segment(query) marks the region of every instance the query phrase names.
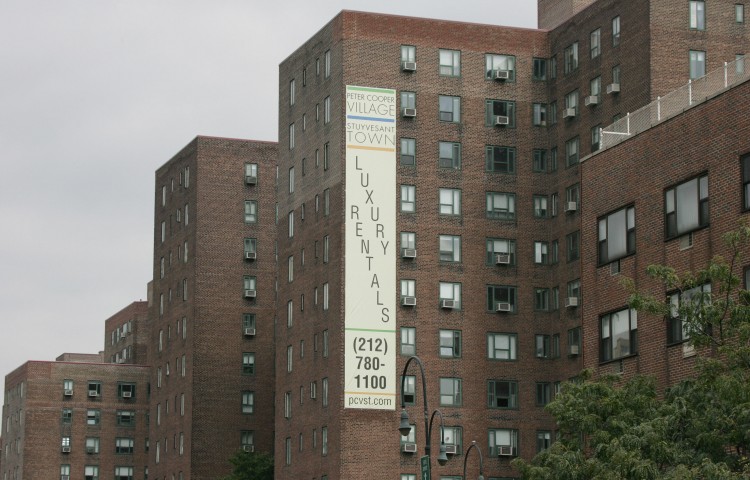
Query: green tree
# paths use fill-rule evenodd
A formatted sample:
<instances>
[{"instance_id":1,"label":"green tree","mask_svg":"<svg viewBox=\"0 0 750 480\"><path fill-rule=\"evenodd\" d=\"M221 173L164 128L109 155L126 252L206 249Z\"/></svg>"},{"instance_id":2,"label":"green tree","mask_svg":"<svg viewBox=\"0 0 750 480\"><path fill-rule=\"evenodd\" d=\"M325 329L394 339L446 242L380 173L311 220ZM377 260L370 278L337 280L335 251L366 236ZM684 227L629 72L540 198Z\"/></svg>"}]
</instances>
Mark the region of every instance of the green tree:
<instances>
[{"instance_id":1,"label":"green tree","mask_svg":"<svg viewBox=\"0 0 750 480\"><path fill-rule=\"evenodd\" d=\"M750 226L742 227L725 235L729 258L715 257L707 268L693 273L679 274L668 266L649 266L646 273L659 281L670 295L668 299L636 291L632 281L626 281L625 286L630 292L630 306L641 312L681 319L682 333L698 355L694 378L679 383L660 394L653 378L636 375L624 381L616 376L593 379L590 372L583 372L579 381L565 384L561 394L546 408L558 421L559 439L529 462L517 458L513 463L525 479L638 479L748 479L750 473L750 292L741 288L741 280L737 273L743 252L747 253L750 245Z\"/></svg>"},{"instance_id":2,"label":"green tree","mask_svg":"<svg viewBox=\"0 0 750 480\"><path fill-rule=\"evenodd\" d=\"M274 470L272 455L264 452L251 452L239 451L229 459L230 463L234 466L232 474L222 480L273 480Z\"/></svg>"}]
</instances>

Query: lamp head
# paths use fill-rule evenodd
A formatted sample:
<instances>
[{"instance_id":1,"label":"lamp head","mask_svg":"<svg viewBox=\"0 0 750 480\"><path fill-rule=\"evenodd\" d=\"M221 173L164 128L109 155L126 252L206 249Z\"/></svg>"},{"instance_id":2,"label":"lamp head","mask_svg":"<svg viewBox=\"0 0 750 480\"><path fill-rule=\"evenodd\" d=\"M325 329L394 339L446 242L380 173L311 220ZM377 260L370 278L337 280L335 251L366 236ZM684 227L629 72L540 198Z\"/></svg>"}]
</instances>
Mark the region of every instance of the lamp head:
<instances>
[{"instance_id":1,"label":"lamp head","mask_svg":"<svg viewBox=\"0 0 750 480\"><path fill-rule=\"evenodd\" d=\"M411 426L409 420L408 414L405 409L402 409L399 430L402 436L408 436L411 431Z\"/></svg>"},{"instance_id":2,"label":"lamp head","mask_svg":"<svg viewBox=\"0 0 750 480\"><path fill-rule=\"evenodd\" d=\"M439 454L437 460L439 465L443 466L447 463L448 459L446 452L445 443L441 442L439 450Z\"/></svg>"}]
</instances>

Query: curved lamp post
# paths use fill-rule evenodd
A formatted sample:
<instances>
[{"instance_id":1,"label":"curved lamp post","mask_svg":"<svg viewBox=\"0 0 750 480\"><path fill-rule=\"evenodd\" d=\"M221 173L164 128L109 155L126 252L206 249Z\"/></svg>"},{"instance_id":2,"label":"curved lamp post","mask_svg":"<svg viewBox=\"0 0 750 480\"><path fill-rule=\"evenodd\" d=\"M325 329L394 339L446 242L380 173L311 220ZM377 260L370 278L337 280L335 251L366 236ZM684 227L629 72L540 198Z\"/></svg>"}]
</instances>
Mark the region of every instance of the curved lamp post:
<instances>
[{"instance_id":1,"label":"curved lamp post","mask_svg":"<svg viewBox=\"0 0 750 480\"><path fill-rule=\"evenodd\" d=\"M463 479L466 479L466 469L467 461L469 453L472 449L476 448L479 455L479 460L480 464L479 471L479 475L476 480L484 480L483 473L483 459L480 447L476 443L476 441L472 441L472 443L467 450L464 457L463 470Z\"/></svg>"},{"instance_id":2,"label":"curved lamp post","mask_svg":"<svg viewBox=\"0 0 750 480\"><path fill-rule=\"evenodd\" d=\"M426 437L425 454L430 457L430 447L433 422L436 414L440 417L440 445L439 454L437 460L440 466L445 465L448 460L444 440L443 416L439 410L434 410L428 422L429 411L426 394L426 381L423 364L419 358L415 356L411 356L406 363L402 374L401 387L401 403L402 409L399 430L402 436L407 436L411 430L408 414L405 408L405 401L404 392L406 373L410 364L414 360L418 365L420 370L423 389L424 419Z\"/></svg>"}]
</instances>

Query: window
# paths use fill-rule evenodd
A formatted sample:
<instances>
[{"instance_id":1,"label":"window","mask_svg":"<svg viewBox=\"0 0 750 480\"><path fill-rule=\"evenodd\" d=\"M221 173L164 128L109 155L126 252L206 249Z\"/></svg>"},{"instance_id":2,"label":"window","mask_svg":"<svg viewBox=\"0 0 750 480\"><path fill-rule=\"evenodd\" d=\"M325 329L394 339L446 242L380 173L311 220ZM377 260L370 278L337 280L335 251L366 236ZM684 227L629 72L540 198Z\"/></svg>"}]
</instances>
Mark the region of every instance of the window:
<instances>
[{"instance_id":1,"label":"window","mask_svg":"<svg viewBox=\"0 0 750 480\"><path fill-rule=\"evenodd\" d=\"M99 409L91 409L87 410L87 422L86 420L87 425L99 425L100 421L100 418L101 414Z\"/></svg>"},{"instance_id":2,"label":"window","mask_svg":"<svg viewBox=\"0 0 750 480\"><path fill-rule=\"evenodd\" d=\"M321 452L323 456L327 455L328 451L328 428L325 426L321 428Z\"/></svg>"},{"instance_id":3,"label":"window","mask_svg":"<svg viewBox=\"0 0 750 480\"><path fill-rule=\"evenodd\" d=\"M635 253L635 221L634 206L629 206L616 211L598 220L598 244L599 264L602 265L619 259L631 254Z\"/></svg>"},{"instance_id":4,"label":"window","mask_svg":"<svg viewBox=\"0 0 750 480\"><path fill-rule=\"evenodd\" d=\"M492 172L514 174L516 170L516 149L513 147L505 147L488 145L486 148L486 170Z\"/></svg>"},{"instance_id":5,"label":"window","mask_svg":"<svg viewBox=\"0 0 750 480\"><path fill-rule=\"evenodd\" d=\"M401 354L403 355L412 356L416 354L416 329L413 327L401 327Z\"/></svg>"},{"instance_id":6,"label":"window","mask_svg":"<svg viewBox=\"0 0 750 480\"><path fill-rule=\"evenodd\" d=\"M244 313L242 316L242 324L243 332L247 329L255 329L256 327L255 314L248 313Z\"/></svg>"},{"instance_id":7,"label":"window","mask_svg":"<svg viewBox=\"0 0 750 480\"><path fill-rule=\"evenodd\" d=\"M549 448L552 442L552 433L549 431L536 431L536 452L538 453Z\"/></svg>"},{"instance_id":8,"label":"window","mask_svg":"<svg viewBox=\"0 0 750 480\"><path fill-rule=\"evenodd\" d=\"M444 168L461 169L461 144L453 142L439 142L439 167Z\"/></svg>"},{"instance_id":9,"label":"window","mask_svg":"<svg viewBox=\"0 0 750 480\"><path fill-rule=\"evenodd\" d=\"M65 379L63 382L63 393L65 396L69 396L73 394L74 382L72 379Z\"/></svg>"},{"instance_id":10,"label":"window","mask_svg":"<svg viewBox=\"0 0 750 480\"><path fill-rule=\"evenodd\" d=\"M116 438L115 453L118 454L132 454L134 450L134 438Z\"/></svg>"},{"instance_id":11,"label":"window","mask_svg":"<svg viewBox=\"0 0 750 480\"><path fill-rule=\"evenodd\" d=\"M401 185L401 212L408 213L414 213L416 206L416 185Z\"/></svg>"},{"instance_id":12,"label":"window","mask_svg":"<svg viewBox=\"0 0 750 480\"><path fill-rule=\"evenodd\" d=\"M745 210L750 209L750 154L745 154L741 159L742 178L743 186L742 190L743 202L743 206Z\"/></svg>"},{"instance_id":13,"label":"window","mask_svg":"<svg viewBox=\"0 0 750 480\"><path fill-rule=\"evenodd\" d=\"M256 277L252 276L243 276L243 284L246 298L255 298L252 296L256 291Z\"/></svg>"},{"instance_id":14,"label":"window","mask_svg":"<svg viewBox=\"0 0 750 480\"><path fill-rule=\"evenodd\" d=\"M548 197L546 196L534 195L533 198L534 213L534 217L539 218L546 218L548 215Z\"/></svg>"},{"instance_id":15,"label":"window","mask_svg":"<svg viewBox=\"0 0 750 480\"><path fill-rule=\"evenodd\" d=\"M400 479L401 480L417 480L417 478L416 474L401 474Z\"/></svg>"},{"instance_id":16,"label":"window","mask_svg":"<svg viewBox=\"0 0 750 480\"><path fill-rule=\"evenodd\" d=\"M290 194L295 192L295 169L294 167L290 167L288 173L288 191Z\"/></svg>"},{"instance_id":17,"label":"window","mask_svg":"<svg viewBox=\"0 0 750 480\"><path fill-rule=\"evenodd\" d=\"M252 431L241 431L240 436L240 443L242 447L249 446L253 446L254 444L254 432Z\"/></svg>"},{"instance_id":18,"label":"window","mask_svg":"<svg viewBox=\"0 0 750 480\"><path fill-rule=\"evenodd\" d=\"M451 122L456 123L460 122L461 104L461 98L456 96L439 95L439 120L445 122Z\"/></svg>"},{"instance_id":19,"label":"window","mask_svg":"<svg viewBox=\"0 0 750 480\"><path fill-rule=\"evenodd\" d=\"M416 297L415 288L416 282L412 279L402 279L400 283L401 287L401 298L410 297Z\"/></svg>"},{"instance_id":20,"label":"window","mask_svg":"<svg viewBox=\"0 0 750 480\"><path fill-rule=\"evenodd\" d=\"M246 184L253 184L257 183L258 169L258 164L254 163L245 163L245 178Z\"/></svg>"},{"instance_id":21,"label":"window","mask_svg":"<svg viewBox=\"0 0 750 480\"><path fill-rule=\"evenodd\" d=\"M550 216L555 218L558 214L559 204L559 197L558 193L554 193L550 195Z\"/></svg>"},{"instance_id":22,"label":"window","mask_svg":"<svg viewBox=\"0 0 750 480\"><path fill-rule=\"evenodd\" d=\"M293 210L288 213L288 237L293 239L294 235L294 219L295 215Z\"/></svg>"},{"instance_id":23,"label":"window","mask_svg":"<svg viewBox=\"0 0 750 480\"><path fill-rule=\"evenodd\" d=\"M293 150L295 147L295 124L293 123L289 125L289 150Z\"/></svg>"},{"instance_id":24,"label":"window","mask_svg":"<svg viewBox=\"0 0 750 480\"><path fill-rule=\"evenodd\" d=\"M617 16L612 19L612 43L613 47L620 45L620 35L621 31L620 18L621 17Z\"/></svg>"},{"instance_id":25,"label":"window","mask_svg":"<svg viewBox=\"0 0 750 480\"><path fill-rule=\"evenodd\" d=\"M241 397L242 401L242 405L241 410L243 414L250 414L254 413L254 392L250 391L243 391Z\"/></svg>"},{"instance_id":26,"label":"window","mask_svg":"<svg viewBox=\"0 0 750 480\"><path fill-rule=\"evenodd\" d=\"M574 117L578 115L578 105L579 101L578 94L578 89L568 93L565 97L565 105L566 109L565 116L570 116L568 111L572 110L572 116Z\"/></svg>"},{"instance_id":27,"label":"window","mask_svg":"<svg viewBox=\"0 0 750 480\"><path fill-rule=\"evenodd\" d=\"M329 168L330 157L329 152L329 142L326 142L323 147L323 168L326 172Z\"/></svg>"},{"instance_id":28,"label":"window","mask_svg":"<svg viewBox=\"0 0 750 480\"><path fill-rule=\"evenodd\" d=\"M705 2L702 0L691 0L689 3L690 14L690 18L689 25L690 29L699 30L705 30Z\"/></svg>"},{"instance_id":29,"label":"window","mask_svg":"<svg viewBox=\"0 0 750 480\"><path fill-rule=\"evenodd\" d=\"M539 81L545 81L547 78L547 59L539 58L533 58L533 63L532 80Z\"/></svg>"},{"instance_id":30,"label":"window","mask_svg":"<svg viewBox=\"0 0 750 480\"><path fill-rule=\"evenodd\" d=\"M513 220L515 217L515 194L510 193L490 192L486 192L486 214L487 218L506 220Z\"/></svg>"},{"instance_id":31,"label":"window","mask_svg":"<svg viewBox=\"0 0 750 480\"><path fill-rule=\"evenodd\" d=\"M507 286L487 285L487 309L490 311L497 311L499 303L508 304L510 305L510 312L516 312L516 287L512 286Z\"/></svg>"},{"instance_id":32,"label":"window","mask_svg":"<svg viewBox=\"0 0 750 480\"><path fill-rule=\"evenodd\" d=\"M745 23L744 22L744 4L735 4L735 22L739 24Z\"/></svg>"},{"instance_id":33,"label":"window","mask_svg":"<svg viewBox=\"0 0 750 480\"><path fill-rule=\"evenodd\" d=\"M116 466L115 469L115 480L133 480L133 467Z\"/></svg>"},{"instance_id":34,"label":"window","mask_svg":"<svg viewBox=\"0 0 750 480\"><path fill-rule=\"evenodd\" d=\"M329 261L329 247L330 243L329 239L329 235L325 235L323 239L323 263L328 263Z\"/></svg>"},{"instance_id":35,"label":"window","mask_svg":"<svg viewBox=\"0 0 750 480\"><path fill-rule=\"evenodd\" d=\"M550 290L547 288L534 288L534 304L535 310L540 311L549 311L550 301L549 303L550 294Z\"/></svg>"},{"instance_id":36,"label":"window","mask_svg":"<svg viewBox=\"0 0 750 480\"><path fill-rule=\"evenodd\" d=\"M665 212L666 238L670 239L684 234L705 226L709 225L709 212L708 179L707 175L703 175L666 190L665 195Z\"/></svg>"},{"instance_id":37,"label":"window","mask_svg":"<svg viewBox=\"0 0 750 480\"><path fill-rule=\"evenodd\" d=\"M439 49L439 74L447 76L460 76L460 51L453 50Z\"/></svg>"},{"instance_id":38,"label":"window","mask_svg":"<svg viewBox=\"0 0 750 480\"><path fill-rule=\"evenodd\" d=\"M515 114L516 106L515 102L502 100L486 100L485 103L486 112L485 121L485 125L488 126L502 125L510 127L516 127L516 116Z\"/></svg>"},{"instance_id":39,"label":"window","mask_svg":"<svg viewBox=\"0 0 750 480\"><path fill-rule=\"evenodd\" d=\"M255 354L251 352L244 352L242 358L242 375L254 375L255 365Z\"/></svg>"},{"instance_id":40,"label":"window","mask_svg":"<svg viewBox=\"0 0 750 480\"><path fill-rule=\"evenodd\" d=\"M405 436L401 436L401 445L406 444L404 443L409 443L413 444L416 443L416 429L414 424L410 425L411 429L409 433Z\"/></svg>"},{"instance_id":41,"label":"window","mask_svg":"<svg viewBox=\"0 0 750 480\"><path fill-rule=\"evenodd\" d=\"M506 81L515 81L516 76L515 73L515 56L509 55L486 54L485 57L486 64L485 73L487 79L492 79L496 78L496 75L507 75ZM508 72L506 73L499 73L501 72Z\"/></svg>"},{"instance_id":42,"label":"window","mask_svg":"<svg viewBox=\"0 0 750 480\"><path fill-rule=\"evenodd\" d=\"M461 309L461 283L439 282L439 297L441 304L443 300L449 300L454 302L454 309Z\"/></svg>"},{"instance_id":43,"label":"window","mask_svg":"<svg viewBox=\"0 0 750 480\"><path fill-rule=\"evenodd\" d=\"M571 139L566 142L566 166L570 167L571 166L577 164L579 161L579 136Z\"/></svg>"},{"instance_id":44,"label":"window","mask_svg":"<svg viewBox=\"0 0 750 480\"><path fill-rule=\"evenodd\" d=\"M122 426L126 426L130 427L135 426L136 416L136 412L131 410L116 410L116 421L117 425Z\"/></svg>"},{"instance_id":45,"label":"window","mask_svg":"<svg viewBox=\"0 0 750 480\"><path fill-rule=\"evenodd\" d=\"M70 424L72 423L72 419L73 411L71 408L63 408L61 414L61 422L64 424Z\"/></svg>"},{"instance_id":46,"label":"window","mask_svg":"<svg viewBox=\"0 0 750 480\"><path fill-rule=\"evenodd\" d=\"M327 329L323 331L322 342L322 354L324 358L328 357L329 353L329 333Z\"/></svg>"},{"instance_id":47,"label":"window","mask_svg":"<svg viewBox=\"0 0 750 480\"><path fill-rule=\"evenodd\" d=\"M254 238L244 238L244 248L245 258L248 258L248 254L254 254L250 257L257 253L257 240Z\"/></svg>"},{"instance_id":48,"label":"window","mask_svg":"<svg viewBox=\"0 0 750 480\"><path fill-rule=\"evenodd\" d=\"M549 78L553 80L557 78L557 59L556 55L553 55L549 60Z\"/></svg>"},{"instance_id":49,"label":"window","mask_svg":"<svg viewBox=\"0 0 750 480\"><path fill-rule=\"evenodd\" d=\"M415 165L415 156L416 140L412 138L401 138L401 142L400 159L401 165L407 165L411 166Z\"/></svg>"},{"instance_id":50,"label":"window","mask_svg":"<svg viewBox=\"0 0 750 480\"><path fill-rule=\"evenodd\" d=\"M511 409L518 408L518 384L516 381L500 380L488 380L488 390L487 404L489 408Z\"/></svg>"},{"instance_id":51,"label":"window","mask_svg":"<svg viewBox=\"0 0 750 480\"><path fill-rule=\"evenodd\" d=\"M620 65L615 65L612 69L612 83L614 83L619 85L621 82L620 78L621 76L621 70Z\"/></svg>"},{"instance_id":52,"label":"window","mask_svg":"<svg viewBox=\"0 0 750 480\"><path fill-rule=\"evenodd\" d=\"M597 77L591 80L590 83L590 96L595 97L596 97L597 101L599 100L601 93L601 76L597 76Z\"/></svg>"},{"instance_id":53,"label":"window","mask_svg":"<svg viewBox=\"0 0 750 480\"><path fill-rule=\"evenodd\" d=\"M710 303L711 285L707 284L681 292L671 293L668 297L671 307L671 314L668 320L667 342L673 344L687 340L690 336L690 331L686 322L687 319L695 318L700 315L706 304Z\"/></svg>"},{"instance_id":54,"label":"window","mask_svg":"<svg viewBox=\"0 0 750 480\"><path fill-rule=\"evenodd\" d=\"M440 378L440 406L458 406L462 405L462 382L460 378Z\"/></svg>"},{"instance_id":55,"label":"window","mask_svg":"<svg viewBox=\"0 0 750 480\"><path fill-rule=\"evenodd\" d=\"M323 193L324 193L324 204L323 202L324 210L324 216L329 216L330 214L330 191L329 189L325 189Z\"/></svg>"},{"instance_id":56,"label":"window","mask_svg":"<svg viewBox=\"0 0 750 480\"><path fill-rule=\"evenodd\" d=\"M405 109L416 109L416 96L415 92L405 91L401 91L401 103L402 113L405 113Z\"/></svg>"},{"instance_id":57,"label":"window","mask_svg":"<svg viewBox=\"0 0 750 480\"><path fill-rule=\"evenodd\" d=\"M706 72L706 55L705 51L690 50L689 55L690 67L689 69L690 79L696 79L704 76Z\"/></svg>"},{"instance_id":58,"label":"window","mask_svg":"<svg viewBox=\"0 0 750 480\"><path fill-rule=\"evenodd\" d=\"M581 297L581 292L580 281L581 280L577 279L569 282L568 281L567 288L568 297L580 299Z\"/></svg>"},{"instance_id":59,"label":"window","mask_svg":"<svg viewBox=\"0 0 750 480\"><path fill-rule=\"evenodd\" d=\"M285 464L287 465L291 465L292 461L292 452L291 437L286 437L285 442Z\"/></svg>"},{"instance_id":60,"label":"window","mask_svg":"<svg viewBox=\"0 0 750 480\"><path fill-rule=\"evenodd\" d=\"M245 223L257 223L257 201L248 200L244 202Z\"/></svg>"},{"instance_id":61,"label":"window","mask_svg":"<svg viewBox=\"0 0 750 480\"><path fill-rule=\"evenodd\" d=\"M286 367L287 373L291 373L293 369L293 346L288 344L287 349L287 369Z\"/></svg>"},{"instance_id":62,"label":"window","mask_svg":"<svg viewBox=\"0 0 750 480\"><path fill-rule=\"evenodd\" d=\"M291 412L292 404L291 393L292 392L288 391L284 393L284 418L288 419L291 418L292 413Z\"/></svg>"},{"instance_id":63,"label":"window","mask_svg":"<svg viewBox=\"0 0 750 480\"><path fill-rule=\"evenodd\" d=\"M450 215L457 216L461 214L461 190L457 189L439 188L439 213L442 215Z\"/></svg>"},{"instance_id":64,"label":"window","mask_svg":"<svg viewBox=\"0 0 750 480\"><path fill-rule=\"evenodd\" d=\"M290 94L289 102L290 106L295 104L295 89L296 85L295 83L295 79L290 80L289 89L289 96Z\"/></svg>"},{"instance_id":65,"label":"window","mask_svg":"<svg viewBox=\"0 0 750 480\"><path fill-rule=\"evenodd\" d=\"M489 429L489 455L492 456L504 455L511 456L516 456L518 447L518 431L513 429Z\"/></svg>"},{"instance_id":66,"label":"window","mask_svg":"<svg viewBox=\"0 0 750 480\"><path fill-rule=\"evenodd\" d=\"M324 311L329 309L329 284L324 282L323 287L323 309Z\"/></svg>"},{"instance_id":67,"label":"window","mask_svg":"<svg viewBox=\"0 0 750 480\"><path fill-rule=\"evenodd\" d=\"M556 101L552 101L549 105L548 107L548 111L549 125L555 125L557 122L557 103Z\"/></svg>"},{"instance_id":68,"label":"window","mask_svg":"<svg viewBox=\"0 0 750 480\"><path fill-rule=\"evenodd\" d=\"M534 126L542 126L542 127L547 125L547 105L540 103L532 103L532 122Z\"/></svg>"},{"instance_id":69,"label":"window","mask_svg":"<svg viewBox=\"0 0 750 480\"><path fill-rule=\"evenodd\" d=\"M324 100L324 124L326 124L330 123L331 119L331 101L330 96L326 96Z\"/></svg>"},{"instance_id":70,"label":"window","mask_svg":"<svg viewBox=\"0 0 750 480\"><path fill-rule=\"evenodd\" d=\"M564 49L564 73L568 74L574 71L578 68L578 44L579 43L575 42Z\"/></svg>"},{"instance_id":71,"label":"window","mask_svg":"<svg viewBox=\"0 0 750 480\"><path fill-rule=\"evenodd\" d=\"M489 265L496 265L498 259L496 256L497 254L508 255L507 259L510 266L515 264L515 240L492 238L488 238L486 241L486 263ZM505 260L504 256L501 260Z\"/></svg>"},{"instance_id":72,"label":"window","mask_svg":"<svg viewBox=\"0 0 750 480\"><path fill-rule=\"evenodd\" d=\"M580 231L576 231L566 236L567 250L567 261L570 262L579 259L580 255Z\"/></svg>"},{"instance_id":73,"label":"window","mask_svg":"<svg viewBox=\"0 0 750 480\"><path fill-rule=\"evenodd\" d=\"M101 397L102 393L102 383L98 381L88 381L88 396L94 398Z\"/></svg>"},{"instance_id":74,"label":"window","mask_svg":"<svg viewBox=\"0 0 750 480\"><path fill-rule=\"evenodd\" d=\"M439 338L440 348L439 353L441 357L450 358L459 358L461 355L461 332L458 330L439 330Z\"/></svg>"},{"instance_id":75,"label":"window","mask_svg":"<svg viewBox=\"0 0 750 480\"><path fill-rule=\"evenodd\" d=\"M603 362L620 358L637 353L637 314L636 310L627 308L622 310L603 315L600 320L601 330L600 347L600 360Z\"/></svg>"},{"instance_id":76,"label":"window","mask_svg":"<svg viewBox=\"0 0 750 480\"><path fill-rule=\"evenodd\" d=\"M416 249L416 236L415 232L400 232L400 245L401 249Z\"/></svg>"},{"instance_id":77,"label":"window","mask_svg":"<svg viewBox=\"0 0 750 480\"><path fill-rule=\"evenodd\" d=\"M416 377L413 375L408 375L400 378L404 379L403 380L403 400L406 405L414 405L416 397Z\"/></svg>"},{"instance_id":78,"label":"window","mask_svg":"<svg viewBox=\"0 0 750 480\"><path fill-rule=\"evenodd\" d=\"M517 360L517 355L516 347L517 343L517 338L516 334L498 333L489 333L487 337L488 341L488 358L496 360Z\"/></svg>"},{"instance_id":79,"label":"window","mask_svg":"<svg viewBox=\"0 0 750 480\"><path fill-rule=\"evenodd\" d=\"M534 241L534 261L536 264L545 265L551 263L549 253L549 246L548 242L540 241Z\"/></svg>"},{"instance_id":80,"label":"window","mask_svg":"<svg viewBox=\"0 0 750 480\"><path fill-rule=\"evenodd\" d=\"M539 335L535 335L535 354L536 358L554 358L553 351L551 343L551 336L538 334Z\"/></svg>"},{"instance_id":81,"label":"window","mask_svg":"<svg viewBox=\"0 0 750 480\"><path fill-rule=\"evenodd\" d=\"M440 261L445 262L452 262L456 263L461 261L461 236L445 235L439 235L439 249Z\"/></svg>"},{"instance_id":82,"label":"window","mask_svg":"<svg viewBox=\"0 0 750 480\"><path fill-rule=\"evenodd\" d=\"M84 468L84 479L87 480L97 480L99 477L99 468L98 466L90 465L86 465Z\"/></svg>"},{"instance_id":83,"label":"window","mask_svg":"<svg viewBox=\"0 0 750 480\"><path fill-rule=\"evenodd\" d=\"M443 429L443 434L442 441L447 445L452 445L456 447L457 454L462 454L462 427L456 426L444 426ZM454 477L459 480L463 480L463 477Z\"/></svg>"},{"instance_id":84,"label":"window","mask_svg":"<svg viewBox=\"0 0 750 480\"><path fill-rule=\"evenodd\" d=\"M743 76L745 72L745 55L743 54L736 54L735 57L735 71L738 76Z\"/></svg>"},{"instance_id":85,"label":"window","mask_svg":"<svg viewBox=\"0 0 750 480\"><path fill-rule=\"evenodd\" d=\"M416 62L416 47L411 45L401 45L401 62Z\"/></svg>"},{"instance_id":86,"label":"window","mask_svg":"<svg viewBox=\"0 0 750 480\"><path fill-rule=\"evenodd\" d=\"M600 141L601 125L597 125L591 128L591 151L594 152L600 149Z\"/></svg>"},{"instance_id":87,"label":"window","mask_svg":"<svg viewBox=\"0 0 750 480\"><path fill-rule=\"evenodd\" d=\"M601 53L601 30L602 29L598 28L590 33L590 57L593 59L598 57Z\"/></svg>"},{"instance_id":88,"label":"window","mask_svg":"<svg viewBox=\"0 0 750 480\"><path fill-rule=\"evenodd\" d=\"M329 78L331 74L331 52L332 51L328 50L324 53L324 76L325 78Z\"/></svg>"}]
</instances>

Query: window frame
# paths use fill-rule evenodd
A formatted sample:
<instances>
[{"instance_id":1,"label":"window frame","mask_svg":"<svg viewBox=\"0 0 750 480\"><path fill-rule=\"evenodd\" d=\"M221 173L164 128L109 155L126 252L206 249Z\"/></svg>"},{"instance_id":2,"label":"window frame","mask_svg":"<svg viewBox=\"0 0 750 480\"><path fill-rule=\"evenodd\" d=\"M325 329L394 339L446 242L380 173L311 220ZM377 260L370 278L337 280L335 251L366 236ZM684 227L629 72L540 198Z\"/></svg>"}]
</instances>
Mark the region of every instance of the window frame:
<instances>
[{"instance_id":1,"label":"window frame","mask_svg":"<svg viewBox=\"0 0 750 480\"><path fill-rule=\"evenodd\" d=\"M487 380L487 408L493 409L510 410L515 410L519 408L519 393L518 382L514 380L494 379ZM506 389L508 394L502 395Z\"/></svg>"},{"instance_id":2,"label":"window frame","mask_svg":"<svg viewBox=\"0 0 750 480\"><path fill-rule=\"evenodd\" d=\"M439 199L438 212L440 216L461 216L462 190L455 188L444 188L440 187L438 193L438 201Z\"/></svg>"},{"instance_id":3,"label":"window frame","mask_svg":"<svg viewBox=\"0 0 750 480\"><path fill-rule=\"evenodd\" d=\"M636 253L636 238L635 215L635 206L631 204L618 209L598 218L597 223L597 230L598 246L597 250L599 266L606 265ZM609 250L610 244L610 236L615 235L619 236L624 233L624 250L620 253L610 254ZM618 220L620 215L624 216L624 229L617 228L614 233L609 232L613 228L610 222L612 218L612 225Z\"/></svg>"},{"instance_id":4,"label":"window frame","mask_svg":"<svg viewBox=\"0 0 750 480\"><path fill-rule=\"evenodd\" d=\"M604 363L617 360L638 354L638 322L636 309L625 307L625 308L609 312L599 317L599 331L600 363ZM627 352L617 354L615 349L620 348L613 345L612 324L613 316L623 314L627 311L627 333L628 339ZM605 320L609 323L605 329Z\"/></svg>"},{"instance_id":5,"label":"window frame","mask_svg":"<svg viewBox=\"0 0 750 480\"><path fill-rule=\"evenodd\" d=\"M461 77L461 50L444 49L440 48L438 53L439 67L438 72L440 76L453 77Z\"/></svg>"},{"instance_id":6,"label":"window frame","mask_svg":"<svg viewBox=\"0 0 750 480\"><path fill-rule=\"evenodd\" d=\"M461 263L462 261L461 242L462 240L460 235L456 235L440 234L438 239L439 241L439 261L442 263Z\"/></svg>"},{"instance_id":7,"label":"window frame","mask_svg":"<svg viewBox=\"0 0 750 480\"><path fill-rule=\"evenodd\" d=\"M708 184L708 173L702 173L670 187L664 190L664 214L665 240L671 240L693 232L710 226L710 200ZM678 222L679 216L679 204L678 189L681 187L687 188L692 182L696 182L695 189L697 193L695 213L697 214L696 225L684 227L681 231L679 228ZM693 192L686 192L689 194Z\"/></svg>"},{"instance_id":8,"label":"window frame","mask_svg":"<svg viewBox=\"0 0 750 480\"><path fill-rule=\"evenodd\" d=\"M485 99L485 126L491 127L495 127L495 118L499 116L503 116L508 118L508 124L503 127L508 128L516 128L516 102L511 100L493 99Z\"/></svg>"},{"instance_id":9,"label":"window frame","mask_svg":"<svg viewBox=\"0 0 750 480\"><path fill-rule=\"evenodd\" d=\"M439 103L438 108L438 118L440 122L451 123L461 123L461 97L452 95L438 95L438 96Z\"/></svg>"},{"instance_id":10,"label":"window frame","mask_svg":"<svg viewBox=\"0 0 750 480\"><path fill-rule=\"evenodd\" d=\"M459 407L463 405L462 384L462 379L458 377L439 377L440 406L445 407Z\"/></svg>"},{"instance_id":11,"label":"window frame","mask_svg":"<svg viewBox=\"0 0 750 480\"><path fill-rule=\"evenodd\" d=\"M509 82L515 82L516 78L516 55L500 54L489 54L485 54L485 80L494 80L493 73L498 70L503 70L508 72L508 78L504 81Z\"/></svg>"},{"instance_id":12,"label":"window frame","mask_svg":"<svg viewBox=\"0 0 750 480\"><path fill-rule=\"evenodd\" d=\"M461 358L462 353L461 350L461 330L440 329L438 333L439 347L438 356L441 358Z\"/></svg>"},{"instance_id":13,"label":"window frame","mask_svg":"<svg viewBox=\"0 0 750 480\"><path fill-rule=\"evenodd\" d=\"M459 170L461 169L461 143L456 142L438 141L438 167L441 168ZM445 153L450 152L450 155Z\"/></svg>"},{"instance_id":14,"label":"window frame","mask_svg":"<svg viewBox=\"0 0 750 480\"><path fill-rule=\"evenodd\" d=\"M489 360L506 361L518 361L518 335L515 333L493 332L487 332L487 355ZM498 346L498 341L507 342L507 348L501 348L506 346L504 345Z\"/></svg>"},{"instance_id":15,"label":"window frame","mask_svg":"<svg viewBox=\"0 0 750 480\"><path fill-rule=\"evenodd\" d=\"M488 191L486 194L486 217L490 219L513 221L516 217L515 209L516 199L515 193L505 192L500 192ZM505 208L500 208L496 207L496 203L507 205Z\"/></svg>"}]
</instances>

